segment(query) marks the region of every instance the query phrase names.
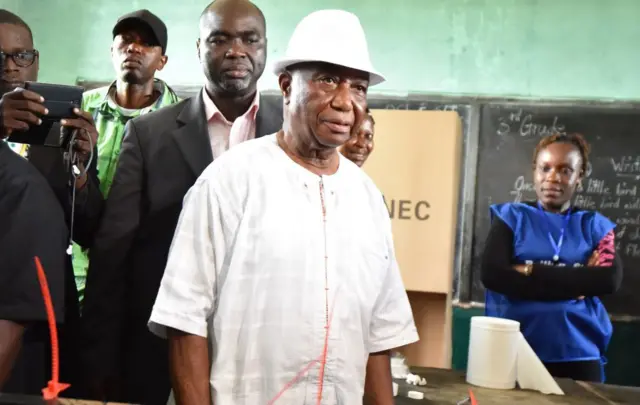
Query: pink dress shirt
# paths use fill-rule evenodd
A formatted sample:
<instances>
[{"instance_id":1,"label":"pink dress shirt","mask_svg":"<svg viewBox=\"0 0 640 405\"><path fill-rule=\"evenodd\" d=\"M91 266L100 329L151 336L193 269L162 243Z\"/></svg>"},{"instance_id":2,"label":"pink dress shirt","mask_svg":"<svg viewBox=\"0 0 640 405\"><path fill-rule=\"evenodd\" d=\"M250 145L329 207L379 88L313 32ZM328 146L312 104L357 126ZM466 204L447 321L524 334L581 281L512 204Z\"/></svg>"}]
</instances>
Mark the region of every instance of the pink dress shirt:
<instances>
[{"instance_id":1,"label":"pink dress shirt","mask_svg":"<svg viewBox=\"0 0 640 405\"><path fill-rule=\"evenodd\" d=\"M214 160L231 147L255 137L255 121L259 105L259 93L258 91L251 105L247 111L233 122L228 121L219 110L208 94L203 88L203 98L206 117L208 125L208 131Z\"/></svg>"}]
</instances>

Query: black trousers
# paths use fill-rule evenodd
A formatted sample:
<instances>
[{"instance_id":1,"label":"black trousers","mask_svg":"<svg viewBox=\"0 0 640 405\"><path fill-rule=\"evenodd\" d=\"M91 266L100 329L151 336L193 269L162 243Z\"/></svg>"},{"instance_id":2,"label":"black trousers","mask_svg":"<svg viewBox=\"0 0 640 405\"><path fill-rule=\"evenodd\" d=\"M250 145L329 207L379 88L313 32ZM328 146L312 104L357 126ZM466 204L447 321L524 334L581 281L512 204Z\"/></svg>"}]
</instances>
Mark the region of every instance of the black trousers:
<instances>
[{"instance_id":1,"label":"black trousers","mask_svg":"<svg viewBox=\"0 0 640 405\"><path fill-rule=\"evenodd\" d=\"M552 376L558 378L567 378L579 381L594 382L600 383L601 381L602 368L603 366L599 360L592 360L588 361L559 362L555 363L543 363Z\"/></svg>"}]
</instances>

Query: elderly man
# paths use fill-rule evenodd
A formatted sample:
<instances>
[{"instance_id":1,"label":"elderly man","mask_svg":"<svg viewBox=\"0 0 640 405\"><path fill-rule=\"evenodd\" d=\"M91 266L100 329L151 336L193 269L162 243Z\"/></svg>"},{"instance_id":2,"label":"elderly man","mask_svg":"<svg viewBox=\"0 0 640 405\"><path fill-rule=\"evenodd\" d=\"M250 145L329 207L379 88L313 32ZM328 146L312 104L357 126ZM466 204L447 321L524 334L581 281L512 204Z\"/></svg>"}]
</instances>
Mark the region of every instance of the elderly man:
<instances>
[{"instance_id":1,"label":"elderly man","mask_svg":"<svg viewBox=\"0 0 640 405\"><path fill-rule=\"evenodd\" d=\"M380 405L393 403L389 351L419 340L395 257L390 222L380 191L366 174L336 151L365 120L367 87L385 80L371 66L364 33L357 16L342 10L327 10L311 13L299 23L290 41L286 58L276 64L284 105L284 126L280 132L235 147L210 165L187 194L149 326L156 335L169 337L171 374L177 404L352 404L363 403Z\"/></svg>"}]
</instances>

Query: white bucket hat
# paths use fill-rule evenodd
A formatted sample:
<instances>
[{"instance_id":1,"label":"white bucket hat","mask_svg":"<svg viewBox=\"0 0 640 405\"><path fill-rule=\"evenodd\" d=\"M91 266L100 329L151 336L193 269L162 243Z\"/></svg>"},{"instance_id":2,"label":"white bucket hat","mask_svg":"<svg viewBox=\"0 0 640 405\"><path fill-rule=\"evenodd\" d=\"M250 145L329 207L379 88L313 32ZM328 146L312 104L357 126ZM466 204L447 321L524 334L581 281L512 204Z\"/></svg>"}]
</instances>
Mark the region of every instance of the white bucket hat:
<instances>
[{"instance_id":1,"label":"white bucket hat","mask_svg":"<svg viewBox=\"0 0 640 405\"><path fill-rule=\"evenodd\" d=\"M385 78L373 68L370 58L365 34L358 17L352 13L342 10L319 10L308 15L298 23L289 41L285 56L273 64L273 72L278 75L291 65L303 62L324 62L342 66L366 72L370 74L369 85L372 86L384 82Z\"/></svg>"}]
</instances>

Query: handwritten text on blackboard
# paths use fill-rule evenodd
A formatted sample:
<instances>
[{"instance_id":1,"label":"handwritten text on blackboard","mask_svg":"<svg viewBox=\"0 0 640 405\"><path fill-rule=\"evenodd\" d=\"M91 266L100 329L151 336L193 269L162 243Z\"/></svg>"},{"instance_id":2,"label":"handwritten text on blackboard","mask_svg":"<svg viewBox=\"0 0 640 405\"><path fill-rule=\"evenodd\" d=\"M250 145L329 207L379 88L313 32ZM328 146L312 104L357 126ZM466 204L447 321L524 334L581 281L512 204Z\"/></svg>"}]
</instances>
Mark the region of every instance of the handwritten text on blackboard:
<instances>
[{"instance_id":1,"label":"handwritten text on blackboard","mask_svg":"<svg viewBox=\"0 0 640 405\"><path fill-rule=\"evenodd\" d=\"M537 136L541 137L551 135L556 133L565 134L565 126L559 122L558 116L554 117L552 123L543 124L535 121L535 117L531 114L523 114L523 110L520 109L510 113L508 117L500 117L497 132L498 136L502 136L514 133L524 137L529 136Z\"/></svg>"}]
</instances>

